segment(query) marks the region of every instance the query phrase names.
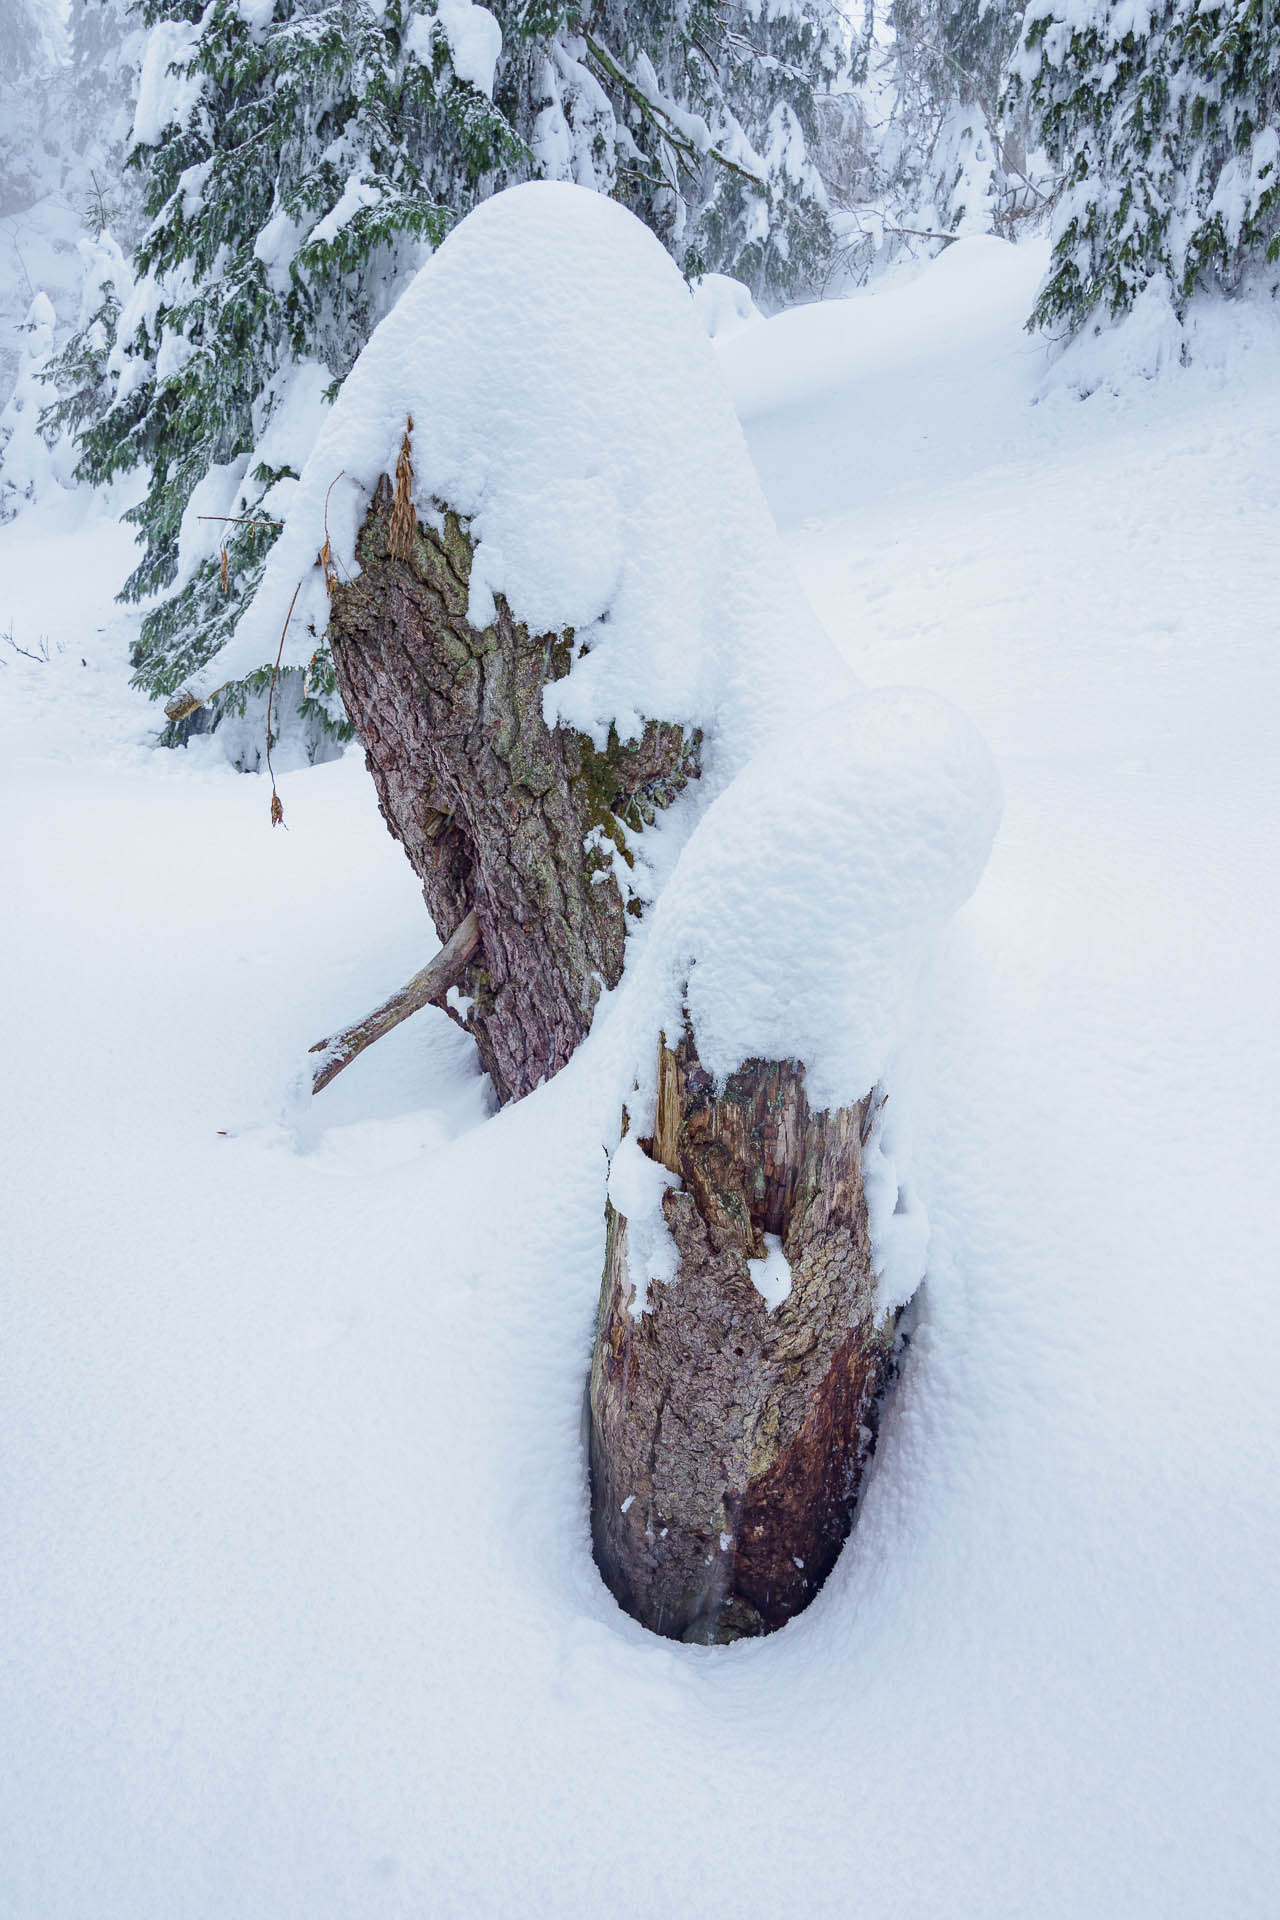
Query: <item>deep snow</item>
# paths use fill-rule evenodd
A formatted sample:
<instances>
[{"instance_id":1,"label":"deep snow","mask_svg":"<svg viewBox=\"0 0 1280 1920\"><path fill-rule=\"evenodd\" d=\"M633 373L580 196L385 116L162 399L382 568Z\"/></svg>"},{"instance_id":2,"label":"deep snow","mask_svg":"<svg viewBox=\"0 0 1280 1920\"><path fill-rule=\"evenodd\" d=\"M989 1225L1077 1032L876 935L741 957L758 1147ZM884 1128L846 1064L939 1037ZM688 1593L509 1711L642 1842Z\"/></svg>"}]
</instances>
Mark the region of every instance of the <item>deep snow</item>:
<instances>
[{"instance_id":1,"label":"deep snow","mask_svg":"<svg viewBox=\"0 0 1280 1920\"><path fill-rule=\"evenodd\" d=\"M1280 358L1263 321L1225 321L1200 366L1076 401L1020 329L1044 256L970 240L908 286L746 324L717 345L768 494L814 604L863 679L941 691L977 721L1001 764L1006 815L987 876L948 933L890 1077L893 1144L933 1223L920 1321L854 1539L815 1606L771 1640L703 1650L655 1641L617 1611L589 1561L579 1417L602 1250L601 1212L615 1089L593 1046L522 1106L491 1118L461 1035L427 1011L353 1065L296 1125L280 1116L306 1045L399 985L432 944L411 872L383 828L359 756L283 778L288 834L269 830L264 782L230 772L207 741L178 756L149 751L150 710L125 688L127 625L109 606L128 557L120 530L39 509L0 531L0 622L53 657L0 666L7 1078L0 1477L4 1774L0 1794L0 1912L26 1920L541 1915L1265 1916L1275 1908L1278 1296L1271 1203L1277 1150L1275 518L1280 496Z\"/></svg>"}]
</instances>

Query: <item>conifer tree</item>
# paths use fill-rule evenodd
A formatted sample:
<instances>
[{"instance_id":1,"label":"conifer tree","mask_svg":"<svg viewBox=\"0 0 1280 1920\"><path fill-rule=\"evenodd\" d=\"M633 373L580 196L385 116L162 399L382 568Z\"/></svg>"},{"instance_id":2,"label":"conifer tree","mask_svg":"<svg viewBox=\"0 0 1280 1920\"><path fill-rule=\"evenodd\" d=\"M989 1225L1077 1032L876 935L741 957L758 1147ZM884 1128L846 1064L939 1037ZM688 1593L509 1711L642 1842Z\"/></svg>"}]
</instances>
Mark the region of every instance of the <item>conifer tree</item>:
<instances>
[{"instance_id":1,"label":"conifer tree","mask_svg":"<svg viewBox=\"0 0 1280 1920\"><path fill-rule=\"evenodd\" d=\"M139 685L168 696L224 641L250 597L325 404L411 272L475 200L526 177L569 179L622 199L652 227L688 272L732 271L773 302L817 272L831 241L823 189L807 152L815 128L814 91L838 71L840 36L827 0L658 0L584 8L557 0L499 0L494 11L456 0L138 0L148 32L132 160L144 179L149 226L136 258L137 284L121 312L95 315L99 341L116 326L105 380L77 380L82 477L96 485L139 465L152 475L147 497L132 513L145 549L124 597L148 602L134 663ZM293 704L314 747L345 723L323 652ZM266 661L257 679L223 692L220 709L241 709L268 680Z\"/></svg>"},{"instance_id":2,"label":"conifer tree","mask_svg":"<svg viewBox=\"0 0 1280 1920\"><path fill-rule=\"evenodd\" d=\"M63 37L54 8L43 0L5 0L0 10L0 216L27 206L56 182L59 132L57 117L47 111L47 85L60 64Z\"/></svg>"},{"instance_id":3,"label":"conifer tree","mask_svg":"<svg viewBox=\"0 0 1280 1920\"><path fill-rule=\"evenodd\" d=\"M124 250L131 252L142 236L141 180L125 164L130 140L145 36L133 0L69 0L69 55L65 85L66 193L82 213L89 237L96 241L107 231Z\"/></svg>"},{"instance_id":4,"label":"conifer tree","mask_svg":"<svg viewBox=\"0 0 1280 1920\"><path fill-rule=\"evenodd\" d=\"M1264 276L1280 255L1280 146L1275 123L1280 84L1280 13L1272 0L1159 0L1150 8L1119 7L1102 0L1032 0L1017 77L1039 118L1046 144L1067 175L1056 215L1052 266L1032 317L1040 325L1073 334L1095 314L1100 322L1120 318L1150 284L1161 284L1178 311L1200 286L1236 293L1252 275Z\"/></svg>"},{"instance_id":5,"label":"conifer tree","mask_svg":"<svg viewBox=\"0 0 1280 1920\"><path fill-rule=\"evenodd\" d=\"M914 185L918 215L947 234L973 230L1008 232L1036 201L1038 192L1026 176L1025 132L1016 104L1012 109L1005 98L1011 59L1021 36L1023 0L892 0L888 13L894 36L895 113L900 125L897 162L904 184Z\"/></svg>"}]
</instances>

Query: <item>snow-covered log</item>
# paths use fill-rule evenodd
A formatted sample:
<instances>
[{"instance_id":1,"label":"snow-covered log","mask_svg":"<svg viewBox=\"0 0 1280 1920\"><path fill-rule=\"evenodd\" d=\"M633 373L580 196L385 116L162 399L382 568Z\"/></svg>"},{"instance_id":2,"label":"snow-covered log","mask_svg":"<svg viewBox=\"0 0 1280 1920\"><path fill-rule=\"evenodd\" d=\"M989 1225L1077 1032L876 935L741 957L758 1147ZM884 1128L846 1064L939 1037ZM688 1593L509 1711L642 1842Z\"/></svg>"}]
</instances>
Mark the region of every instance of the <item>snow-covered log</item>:
<instances>
[{"instance_id":1,"label":"snow-covered log","mask_svg":"<svg viewBox=\"0 0 1280 1920\"><path fill-rule=\"evenodd\" d=\"M877 1397L891 1375L897 1315L922 1278L927 1224L886 1150L882 1101L872 1104L917 977L940 927L977 883L999 815L999 786L981 741L957 712L930 697L889 690L834 709L761 752L704 815L662 897L633 989L635 1033L660 1029L652 1058L639 1058L609 1176L607 1249L590 1383L592 1527L596 1561L618 1601L648 1627L675 1638L718 1642L778 1628L810 1602L833 1565L850 1525L874 1430Z\"/></svg>"},{"instance_id":2,"label":"snow-covered log","mask_svg":"<svg viewBox=\"0 0 1280 1920\"><path fill-rule=\"evenodd\" d=\"M620 981L627 926L658 888L645 832L695 774L709 798L774 728L849 679L805 607L781 550L713 354L679 273L653 237L617 204L579 189L542 183L501 193L460 223L377 329L346 382L302 475L256 599L233 639L188 686L193 701L282 648L282 665L303 667L327 638L344 703L364 747L388 826L405 846L443 940L474 910L482 947L460 987L466 1023L501 1099L520 1097L563 1065L588 1029L600 992Z\"/></svg>"},{"instance_id":3,"label":"snow-covered log","mask_svg":"<svg viewBox=\"0 0 1280 1920\"><path fill-rule=\"evenodd\" d=\"M600 197L546 185L500 194L456 229L378 330L346 383L303 476L249 622L209 671L225 676L258 657L296 595L300 616L283 636L286 665L325 635L389 825L407 849L442 937L475 918L481 940L454 1011L473 1034L501 1099L521 1096L563 1066L588 1030L602 988L617 988L601 1047L618 1047L624 1123L610 1169L605 1280L592 1376L593 1528L599 1567L621 1603L656 1631L713 1639L778 1627L813 1595L846 1534L874 1401L889 1368L896 1314L922 1275L920 1223L875 1132L862 1137L898 1022L931 936L977 881L999 804L982 743L946 704L907 694L862 695L810 616L783 555L711 350L681 277L641 225ZM635 964L624 970L628 915L653 909Z\"/></svg>"}]
</instances>

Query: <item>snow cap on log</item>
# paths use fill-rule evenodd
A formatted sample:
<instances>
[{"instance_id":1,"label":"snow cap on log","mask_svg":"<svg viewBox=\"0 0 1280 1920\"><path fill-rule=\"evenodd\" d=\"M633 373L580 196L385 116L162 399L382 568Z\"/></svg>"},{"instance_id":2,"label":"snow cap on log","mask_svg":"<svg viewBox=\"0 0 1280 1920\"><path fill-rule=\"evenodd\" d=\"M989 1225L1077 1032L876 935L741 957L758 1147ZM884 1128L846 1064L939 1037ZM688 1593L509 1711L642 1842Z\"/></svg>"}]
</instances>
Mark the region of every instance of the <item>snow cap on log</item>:
<instances>
[{"instance_id":1,"label":"snow cap on log","mask_svg":"<svg viewBox=\"0 0 1280 1920\"><path fill-rule=\"evenodd\" d=\"M815 1109L848 1106L864 1097L883 1075L921 970L944 924L973 892L988 858L1001 813L1000 779L985 743L968 718L942 698L914 689L885 689L839 702L763 748L703 814L662 894L635 979L637 1097L629 1103L639 1133L649 1131L655 1094L651 1036L661 1027L673 1041L689 1018L702 1064L720 1085L750 1058L803 1063L807 1096Z\"/></svg>"},{"instance_id":2,"label":"snow cap on log","mask_svg":"<svg viewBox=\"0 0 1280 1920\"><path fill-rule=\"evenodd\" d=\"M678 269L640 221L605 197L565 184L530 183L499 194L470 213L424 266L361 353L314 445L257 595L233 638L192 685L198 695L274 657L292 592L304 581L284 645L284 664L306 662L328 623L323 571L315 563L327 529L339 576L356 571L355 540L381 475L393 473L410 414L414 506L425 523L445 505L464 518L476 543L468 617L480 628L491 623L498 593L531 633L575 630L573 670L547 690L547 721L571 724L604 745L611 722L623 739L637 737L647 716L702 729L721 743L711 779L729 777L778 724L852 681L810 612L783 553L715 357Z\"/></svg>"}]
</instances>

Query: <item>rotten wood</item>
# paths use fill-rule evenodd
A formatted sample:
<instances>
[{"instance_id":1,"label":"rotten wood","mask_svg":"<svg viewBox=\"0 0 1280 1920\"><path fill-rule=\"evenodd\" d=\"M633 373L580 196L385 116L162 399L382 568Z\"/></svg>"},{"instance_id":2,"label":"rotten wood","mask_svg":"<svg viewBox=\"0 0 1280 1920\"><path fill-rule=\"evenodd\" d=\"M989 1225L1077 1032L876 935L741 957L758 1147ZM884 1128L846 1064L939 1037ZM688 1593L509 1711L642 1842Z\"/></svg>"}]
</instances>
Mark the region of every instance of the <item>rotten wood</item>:
<instances>
[{"instance_id":1,"label":"rotten wood","mask_svg":"<svg viewBox=\"0 0 1280 1920\"><path fill-rule=\"evenodd\" d=\"M606 1256L589 1390L592 1529L596 1562L619 1603L646 1626L672 1638L713 1643L773 1631L810 1603L832 1567L848 1532L872 1440L878 1400L892 1372L895 1325L875 1322L875 1287L861 1169L862 1131L869 1104L815 1113L805 1097L803 1068L793 1062L748 1061L718 1094L688 1032L673 1050L660 1040L657 1112L653 1138L638 1144L680 1180L664 1197L663 1213L680 1255L675 1283L650 1285L643 1313L635 1316L626 1219L608 1205ZM791 1270L791 1293L771 1311L755 1286L748 1262L766 1255L765 1234L778 1236Z\"/></svg>"},{"instance_id":2,"label":"rotten wood","mask_svg":"<svg viewBox=\"0 0 1280 1920\"><path fill-rule=\"evenodd\" d=\"M457 983L480 946L480 931L474 912L467 914L444 947L429 964L414 975L401 990L360 1021L311 1047L310 1052L325 1056L313 1071L312 1094L318 1093L370 1045L426 1005L442 1000L449 988Z\"/></svg>"}]
</instances>

